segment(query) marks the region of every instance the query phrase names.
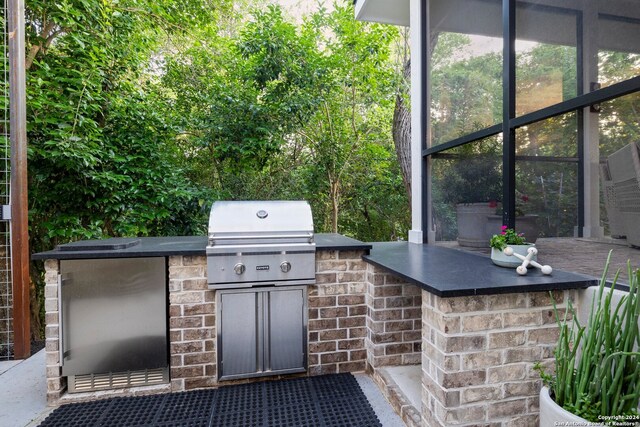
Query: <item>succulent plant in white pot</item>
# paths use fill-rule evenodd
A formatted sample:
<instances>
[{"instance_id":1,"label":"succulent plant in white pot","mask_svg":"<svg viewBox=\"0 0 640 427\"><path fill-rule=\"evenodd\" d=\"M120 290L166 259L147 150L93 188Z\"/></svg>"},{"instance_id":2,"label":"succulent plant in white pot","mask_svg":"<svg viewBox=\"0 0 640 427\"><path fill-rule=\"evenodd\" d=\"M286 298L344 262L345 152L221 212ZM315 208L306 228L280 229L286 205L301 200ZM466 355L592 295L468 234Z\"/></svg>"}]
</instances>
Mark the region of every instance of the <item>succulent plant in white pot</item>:
<instances>
[{"instance_id":1,"label":"succulent plant in white pot","mask_svg":"<svg viewBox=\"0 0 640 427\"><path fill-rule=\"evenodd\" d=\"M604 425L639 425L638 408L640 401L640 354L637 350L640 345L640 332L638 322L640 315L640 300L638 296L639 270L633 271L628 263L629 281L629 292L621 296L616 303L614 291L618 278L617 273L610 290L605 284L611 255L610 253L599 287L592 302L586 327L580 324L571 302L562 317L556 312L556 318L560 331L555 353L555 371L549 374L538 364L544 385L540 397L540 426L544 427L569 422L588 422Z\"/></svg>"}]
</instances>

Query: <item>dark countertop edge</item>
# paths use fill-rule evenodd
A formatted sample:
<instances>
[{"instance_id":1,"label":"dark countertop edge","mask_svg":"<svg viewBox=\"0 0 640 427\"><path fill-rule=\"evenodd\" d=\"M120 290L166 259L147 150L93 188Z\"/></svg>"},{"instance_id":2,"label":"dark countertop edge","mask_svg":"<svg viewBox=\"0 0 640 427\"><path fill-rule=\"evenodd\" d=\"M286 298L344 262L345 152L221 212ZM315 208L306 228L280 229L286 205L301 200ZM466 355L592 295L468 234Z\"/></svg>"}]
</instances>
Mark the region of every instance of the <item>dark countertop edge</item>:
<instances>
[{"instance_id":1,"label":"dark countertop edge","mask_svg":"<svg viewBox=\"0 0 640 427\"><path fill-rule=\"evenodd\" d=\"M412 284L416 285L421 288L428 291L433 294L439 296L445 296L443 292L427 284L398 271L378 262L372 259L371 259L369 255L364 255L362 258L364 261L372 265L376 266L405 280ZM467 295L474 295L472 293Z\"/></svg>"},{"instance_id":2,"label":"dark countertop edge","mask_svg":"<svg viewBox=\"0 0 640 427\"><path fill-rule=\"evenodd\" d=\"M86 251L60 250L56 249L37 253L30 256L33 261L53 259L59 260L80 259L132 258L153 257L163 257L175 255L182 256L205 256L206 236L177 236L175 237L167 237L164 239L185 239L185 245L190 245L188 241L190 239L192 247L194 239L203 239L205 242L201 248L193 248L181 249L177 247L168 248L160 250L149 249L144 246L135 246L124 249L106 250L90 250ZM368 254L372 247L372 245L335 233L316 233L316 251L328 251L332 250L345 251L364 251ZM150 239L155 239L142 237L141 240Z\"/></svg>"},{"instance_id":3,"label":"dark countertop edge","mask_svg":"<svg viewBox=\"0 0 640 427\"><path fill-rule=\"evenodd\" d=\"M504 294L522 292L542 292L554 290L585 289L592 286L596 286L601 282L598 278L582 274L558 270L562 277L549 276L552 280L540 283L534 275L530 283L521 283L529 276L514 276L514 281L521 281L517 284L495 283L488 282L483 285L472 286L460 288L454 287L447 283L432 283L439 280L438 271L432 280L423 272L417 275L403 262L397 264L398 250L391 246L401 242L373 242L373 252L369 255L365 255L361 258L366 262L407 281L439 297L449 297L483 295ZM455 253L457 258L468 257L470 265L481 260L484 268L484 256L459 250L429 245L416 245L428 248L428 252L438 251ZM406 254L400 250L400 258L405 260L412 256L411 243L403 242L408 245ZM389 249L391 255L385 255L385 246ZM442 254L435 253L431 256L438 256ZM623 286L617 285L618 290Z\"/></svg>"},{"instance_id":4,"label":"dark countertop edge","mask_svg":"<svg viewBox=\"0 0 640 427\"><path fill-rule=\"evenodd\" d=\"M554 290L585 289L592 286L597 285L597 281L594 277L594 283L569 281L561 281L552 283L525 285L517 285L517 292L513 287L492 287L468 289L442 290L434 287L373 260L367 255L362 257L365 262L376 266L405 280L410 283L419 287L439 297L459 297L464 296L487 295L503 294L523 292L541 292ZM616 289L621 289L617 286Z\"/></svg>"},{"instance_id":5,"label":"dark countertop edge","mask_svg":"<svg viewBox=\"0 0 640 427\"><path fill-rule=\"evenodd\" d=\"M318 233L315 235L316 251L341 250L366 251L368 253L373 248L372 244L367 243L336 233Z\"/></svg>"},{"instance_id":6,"label":"dark countertop edge","mask_svg":"<svg viewBox=\"0 0 640 427\"><path fill-rule=\"evenodd\" d=\"M316 251L330 251L334 250L339 251L364 251L368 254L371 249L371 245L362 244L364 245L347 245L349 246L340 245L316 246Z\"/></svg>"},{"instance_id":7,"label":"dark countertop edge","mask_svg":"<svg viewBox=\"0 0 640 427\"><path fill-rule=\"evenodd\" d=\"M180 256L206 256L202 250L184 250L174 253L170 253L166 251L124 252L116 250L110 251L107 250L91 252L57 251L52 250L31 255L31 260L37 261L50 259L59 260L99 259L120 258L136 258L157 257Z\"/></svg>"}]
</instances>

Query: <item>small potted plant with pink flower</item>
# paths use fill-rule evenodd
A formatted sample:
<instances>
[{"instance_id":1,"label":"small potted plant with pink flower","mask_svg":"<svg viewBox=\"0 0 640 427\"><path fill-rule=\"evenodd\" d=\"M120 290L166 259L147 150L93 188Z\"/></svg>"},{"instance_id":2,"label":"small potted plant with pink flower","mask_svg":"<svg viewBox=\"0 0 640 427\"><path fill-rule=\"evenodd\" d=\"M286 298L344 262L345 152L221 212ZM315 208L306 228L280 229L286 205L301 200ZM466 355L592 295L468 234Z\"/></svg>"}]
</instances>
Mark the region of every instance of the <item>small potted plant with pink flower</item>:
<instances>
[{"instance_id":1,"label":"small potted plant with pink flower","mask_svg":"<svg viewBox=\"0 0 640 427\"><path fill-rule=\"evenodd\" d=\"M503 225L500 234L496 234L490 239L491 255L491 259L493 263L499 266L511 268L515 268L522 264L521 260L514 256L508 256L503 253L504 249L509 246L517 253L526 256L528 248L536 245L531 243L527 243L523 233L517 233L515 230ZM535 254L533 259L536 260Z\"/></svg>"}]
</instances>

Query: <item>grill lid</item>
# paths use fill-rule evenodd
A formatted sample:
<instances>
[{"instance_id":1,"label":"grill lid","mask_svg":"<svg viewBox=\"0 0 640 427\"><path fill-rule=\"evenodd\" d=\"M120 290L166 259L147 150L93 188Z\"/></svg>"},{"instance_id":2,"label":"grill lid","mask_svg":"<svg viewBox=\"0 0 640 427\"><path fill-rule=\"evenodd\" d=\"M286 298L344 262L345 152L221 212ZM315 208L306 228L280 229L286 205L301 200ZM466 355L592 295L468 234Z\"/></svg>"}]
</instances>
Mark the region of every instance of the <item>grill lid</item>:
<instances>
[{"instance_id":1,"label":"grill lid","mask_svg":"<svg viewBox=\"0 0 640 427\"><path fill-rule=\"evenodd\" d=\"M210 289L246 287L268 284L273 285L294 285L315 283L315 243L313 243L313 221L309 203L301 201L222 201L212 204L209 221L209 243L206 249L207 257L207 276Z\"/></svg>"},{"instance_id":2,"label":"grill lid","mask_svg":"<svg viewBox=\"0 0 640 427\"><path fill-rule=\"evenodd\" d=\"M219 237L231 237L244 238L249 240L253 237L260 238L266 236L283 237L304 236L308 239L313 238L313 223L310 205L304 201L218 201L213 203L210 213L208 230L210 241Z\"/></svg>"}]
</instances>

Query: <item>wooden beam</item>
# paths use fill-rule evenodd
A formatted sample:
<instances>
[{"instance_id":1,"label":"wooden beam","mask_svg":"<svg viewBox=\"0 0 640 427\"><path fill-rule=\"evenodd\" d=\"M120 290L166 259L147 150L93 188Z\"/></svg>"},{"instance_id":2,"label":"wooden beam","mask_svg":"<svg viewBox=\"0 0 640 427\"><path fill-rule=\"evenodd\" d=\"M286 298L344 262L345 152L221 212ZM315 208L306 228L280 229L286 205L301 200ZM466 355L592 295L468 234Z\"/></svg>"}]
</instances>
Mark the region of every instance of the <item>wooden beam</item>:
<instances>
[{"instance_id":1,"label":"wooden beam","mask_svg":"<svg viewBox=\"0 0 640 427\"><path fill-rule=\"evenodd\" d=\"M9 81L10 91L10 108L11 178L10 182L11 194L11 241L13 300L14 358L21 359L29 357L30 353L30 294L28 222L27 175L26 105L25 58L25 33L24 0L8 0L8 22L10 77Z\"/></svg>"}]
</instances>

